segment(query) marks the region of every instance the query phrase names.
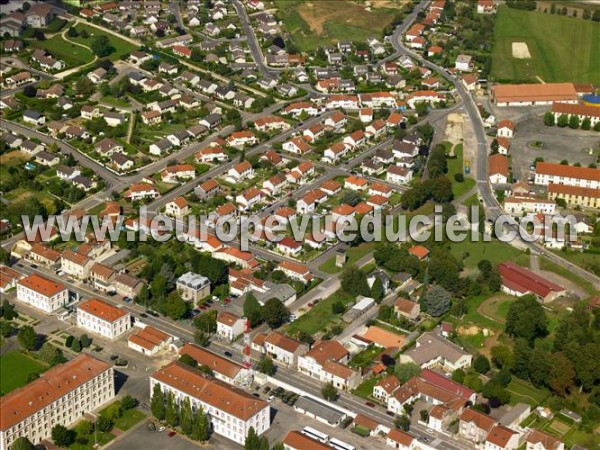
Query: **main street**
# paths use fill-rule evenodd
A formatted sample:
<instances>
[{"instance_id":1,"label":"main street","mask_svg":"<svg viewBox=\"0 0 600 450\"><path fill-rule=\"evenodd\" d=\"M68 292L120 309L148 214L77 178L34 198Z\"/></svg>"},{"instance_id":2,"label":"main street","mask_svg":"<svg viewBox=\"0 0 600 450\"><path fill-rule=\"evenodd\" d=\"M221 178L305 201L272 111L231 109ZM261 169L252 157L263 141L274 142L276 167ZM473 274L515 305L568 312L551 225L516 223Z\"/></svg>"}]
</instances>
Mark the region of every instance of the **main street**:
<instances>
[{"instance_id":1,"label":"main street","mask_svg":"<svg viewBox=\"0 0 600 450\"><path fill-rule=\"evenodd\" d=\"M405 47L403 43L403 27L398 27L393 34L391 40L392 44L396 50L396 56L408 55L424 66L436 72L452 84L461 98L466 113L471 121L477 142L476 182L478 190L486 212L486 218L493 222L505 214L492 189L487 178L487 167L488 147L485 136L485 130L482 119L474 99L459 79L450 75L447 70L427 60L420 55ZM533 252L544 256L551 261L569 270L585 280L593 284L596 288L600 290L600 277L595 275L549 251L539 244L528 242L522 239L518 233L518 225L509 227L511 231L516 232L516 239L523 245L527 247ZM419 4L419 8L429 2L424 0Z\"/></svg>"}]
</instances>

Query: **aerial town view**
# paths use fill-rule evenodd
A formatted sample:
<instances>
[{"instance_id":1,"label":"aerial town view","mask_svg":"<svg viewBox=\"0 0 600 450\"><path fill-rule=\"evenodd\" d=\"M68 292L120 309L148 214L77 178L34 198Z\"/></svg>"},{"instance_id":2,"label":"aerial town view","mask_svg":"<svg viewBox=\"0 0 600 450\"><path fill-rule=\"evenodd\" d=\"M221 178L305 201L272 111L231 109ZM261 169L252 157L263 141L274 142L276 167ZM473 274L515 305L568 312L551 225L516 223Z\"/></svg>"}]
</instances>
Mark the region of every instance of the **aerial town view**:
<instances>
[{"instance_id":1,"label":"aerial town view","mask_svg":"<svg viewBox=\"0 0 600 450\"><path fill-rule=\"evenodd\" d=\"M600 450L600 0L0 0L0 450L327 450Z\"/></svg>"}]
</instances>

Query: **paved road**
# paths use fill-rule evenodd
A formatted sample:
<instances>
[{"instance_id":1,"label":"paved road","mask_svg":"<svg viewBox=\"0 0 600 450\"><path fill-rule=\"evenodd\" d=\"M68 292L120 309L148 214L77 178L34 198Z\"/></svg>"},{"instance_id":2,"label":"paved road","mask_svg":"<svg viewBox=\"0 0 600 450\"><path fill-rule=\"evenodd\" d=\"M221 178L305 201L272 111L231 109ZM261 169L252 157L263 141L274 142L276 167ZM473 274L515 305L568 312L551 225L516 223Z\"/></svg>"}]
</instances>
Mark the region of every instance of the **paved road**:
<instances>
[{"instance_id":1,"label":"paved road","mask_svg":"<svg viewBox=\"0 0 600 450\"><path fill-rule=\"evenodd\" d=\"M487 178L487 163L488 151L485 136L485 130L482 119L474 99L462 84L460 80L452 76L443 68L425 59L420 55L405 47L402 40L404 27L398 27L392 36L391 40L398 56L404 54L410 56L424 66L436 72L452 84L461 98L464 108L472 124L477 142L476 162L477 174L477 187L486 210L486 217L493 221L505 214L496 198ZM600 277L594 275L547 250L540 244L523 241L517 233L517 240L532 251L543 255L553 262L566 268L600 289ZM511 230L516 231L519 226L511 226ZM419 4L420 8L428 2L424 1Z\"/></svg>"}]
</instances>

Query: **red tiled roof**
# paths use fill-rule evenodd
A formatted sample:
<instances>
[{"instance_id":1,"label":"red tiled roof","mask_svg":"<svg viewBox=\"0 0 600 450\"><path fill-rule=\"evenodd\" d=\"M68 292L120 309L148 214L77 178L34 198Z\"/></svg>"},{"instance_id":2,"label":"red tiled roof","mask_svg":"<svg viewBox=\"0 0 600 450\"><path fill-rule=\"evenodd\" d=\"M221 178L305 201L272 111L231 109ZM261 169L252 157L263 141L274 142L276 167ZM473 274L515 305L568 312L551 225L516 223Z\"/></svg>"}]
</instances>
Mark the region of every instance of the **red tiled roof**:
<instances>
[{"instance_id":1,"label":"red tiled roof","mask_svg":"<svg viewBox=\"0 0 600 450\"><path fill-rule=\"evenodd\" d=\"M512 290L520 292L531 292L543 298L552 292L561 292L565 290L562 287L510 261L498 265L498 269L502 278L502 283Z\"/></svg>"},{"instance_id":2,"label":"red tiled roof","mask_svg":"<svg viewBox=\"0 0 600 450\"><path fill-rule=\"evenodd\" d=\"M572 166L553 163L541 162L536 163L536 173L542 175L560 176L565 177L596 181L600 181L600 169Z\"/></svg>"},{"instance_id":3,"label":"red tiled roof","mask_svg":"<svg viewBox=\"0 0 600 450\"><path fill-rule=\"evenodd\" d=\"M499 154L495 154L488 157L488 174L491 175L500 174L508 177L509 173L508 158L504 155Z\"/></svg>"},{"instance_id":4,"label":"red tiled roof","mask_svg":"<svg viewBox=\"0 0 600 450\"><path fill-rule=\"evenodd\" d=\"M112 323L121 318L129 314L128 312L120 308L118 308L103 301L98 299L90 299L77 306L78 310L82 310L99 318L104 321Z\"/></svg>"},{"instance_id":5,"label":"red tiled roof","mask_svg":"<svg viewBox=\"0 0 600 450\"><path fill-rule=\"evenodd\" d=\"M53 296L67 289L64 285L59 284L37 274L33 274L19 281L18 280L18 284L35 291L44 296L49 297Z\"/></svg>"}]
</instances>

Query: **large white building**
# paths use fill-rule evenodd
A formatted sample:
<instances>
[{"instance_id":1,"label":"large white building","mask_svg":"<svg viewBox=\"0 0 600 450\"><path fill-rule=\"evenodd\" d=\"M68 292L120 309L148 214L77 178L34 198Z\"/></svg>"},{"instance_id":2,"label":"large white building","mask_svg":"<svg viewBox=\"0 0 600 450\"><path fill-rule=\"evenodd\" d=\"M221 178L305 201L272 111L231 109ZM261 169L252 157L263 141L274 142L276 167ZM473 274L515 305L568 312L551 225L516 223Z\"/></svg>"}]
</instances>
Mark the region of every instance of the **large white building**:
<instances>
[{"instance_id":1,"label":"large white building","mask_svg":"<svg viewBox=\"0 0 600 450\"><path fill-rule=\"evenodd\" d=\"M246 326L246 320L226 311L222 311L218 313L217 320L217 329L216 334L229 341L232 341L245 332Z\"/></svg>"},{"instance_id":2,"label":"large white building","mask_svg":"<svg viewBox=\"0 0 600 450\"><path fill-rule=\"evenodd\" d=\"M68 289L64 286L36 274L33 274L17 282L17 300L24 302L33 307L48 313L52 312L67 304L69 298Z\"/></svg>"},{"instance_id":3,"label":"large white building","mask_svg":"<svg viewBox=\"0 0 600 450\"><path fill-rule=\"evenodd\" d=\"M90 299L77 306L77 326L85 329L91 332L112 340L126 332L131 328L131 316L129 312L98 299Z\"/></svg>"},{"instance_id":4,"label":"large white building","mask_svg":"<svg viewBox=\"0 0 600 450\"><path fill-rule=\"evenodd\" d=\"M504 210L512 215L519 216L525 213L537 213L553 215L556 213L556 202L549 200L527 197L511 197L504 200Z\"/></svg>"},{"instance_id":5,"label":"large white building","mask_svg":"<svg viewBox=\"0 0 600 450\"><path fill-rule=\"evenodd\" d=\"M150 392L153 392L154 387L157 383L166 395L172 391L176 404L180 405L184 398L189 398L194 413L201 406L204 412L208 414L211 422L213 431L218 434L243 446L249 430L252 426L258 435L265 433L270 427L270 407L268 403L241 390L228 385L221 381L208 378L198 371L192 368L177 362L173 362L154 373L150 378Z\"/></svg>"},{"instance_id":6,"label":"large white building","mask_svg":"<svg viewBox=\"0 0 600 450\"><path fill-rule=\"evenodd\" d=\"M539 162L536 164L535 185L546 185L553 184L575 186L585 188L600 189L600 169L571 166L553 163Z\"/></svg>"},{"instance_id":7,"label":"large white building","mask_svg":"<svg viewBox=\"0 0 600 450\"><path fill-rule=\"evenodd\" d=\"M7 450L18 437L27 437L34 445L50 437L52 428L58 424L69 426L80 419L86 414L98 408L113 399L115 395L114 374L112 366L87 354L81 354L73 360L55 367L40 375L38 379L0 398L0 450Z\"/></svg>"}]
</instances>

